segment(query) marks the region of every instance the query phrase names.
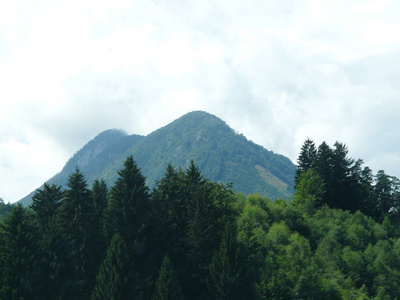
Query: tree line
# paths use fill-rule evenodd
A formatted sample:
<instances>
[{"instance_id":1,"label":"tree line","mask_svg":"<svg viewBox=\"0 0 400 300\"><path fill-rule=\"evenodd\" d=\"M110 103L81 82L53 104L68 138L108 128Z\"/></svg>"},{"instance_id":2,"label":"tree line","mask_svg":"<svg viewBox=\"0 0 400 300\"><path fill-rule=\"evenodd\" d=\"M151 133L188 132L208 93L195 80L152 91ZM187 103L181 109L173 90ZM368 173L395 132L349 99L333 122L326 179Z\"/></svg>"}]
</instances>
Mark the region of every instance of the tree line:
<instances>
[{"instance_id":1,"label":"tree line","mask_svg":"<svg viewBox=\"0 0 400 300\"><path fill-rule=\"evenodd\" d=\"M319 208L326 204L332 208L338 208L355 212L358 210L378 221L382 221L385 216L399 220L400 216L400 180L394 176L387 175L383 170L378 171L375 176L369 167L363 167L363 162L361 159L355 160L348 157L348 148L342 143L336 142L332 149L325 141L317 148L311 139L307 139L302 145L300 154L298 160L298 167L295 178L295 186L296 194L294 198L299 198L307 207Z\"/></svg>"},{"instance_id":2,"label":"tree line","mask_svg":"<svg viewBox=\"0 0 400 300\"><path fill-rule=\"evenodd\" d=\"M353 202L363 208L366 202L380 203L372 193L368 201L353 191L353 187L361 188L353 180L356 163L348 159L345 147L336 144L329 157L311 146L303 146L299 158L299 170L296 177L297 190L292 199L271 201L256 194L245 195L234 193L231 186L213 182L205 178L192 161L186 170L168 166L164 176L151 191L132 156L127 158L114 185L110 188L99 179L89 188L83 174L77 169L70 175L65 190L59 186L46 184L35 192L32 205L27 209L17 204L0 223L0 299L392 299L400 296L400 240L399 223L391 206L381 214L374 215L361 211ZM340 165L352 169L340 181L345 191L329 191L329 186L340 185L332 179L329 183L317 165L322 163L323 157L330 160L329 166L339 174L339 166L331 162L341 156L350 164ZM303 156L306 149L313 153L308 166ZM353 184L351 188L346 186L347 180ZM374 191L378 182L371 183ZM348 197L347 192L360 198ZM338 199L343 194L348 200Z\"/></svg>"}]
</instances>

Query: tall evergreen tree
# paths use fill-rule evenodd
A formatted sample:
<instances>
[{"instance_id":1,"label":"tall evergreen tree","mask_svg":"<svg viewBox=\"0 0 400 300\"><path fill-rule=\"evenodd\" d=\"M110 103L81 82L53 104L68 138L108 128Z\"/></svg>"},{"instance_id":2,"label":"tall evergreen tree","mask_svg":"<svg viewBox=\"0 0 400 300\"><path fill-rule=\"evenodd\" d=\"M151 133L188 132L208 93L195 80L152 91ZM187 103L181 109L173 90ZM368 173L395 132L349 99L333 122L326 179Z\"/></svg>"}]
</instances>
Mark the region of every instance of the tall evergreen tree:
<instances>
[{"instance_id":1,"label":"tall evergreen tree","mask_svg":"<svg viewBox=\"0 0 400 300\"><path fill-rule=\"evenodd\" d=\"M36 262L38 257L37 252L38 247L37 242L37 233L26 211L21 205L17 205L13 209L10 215L7 216L0 225L0 299L33 299L38 296L38 292L35 288L35 280L37 276L41 276L37 272Z\"/></svg>"},{"instance_id":2,"label":"tall evergreen tree","mask_svg":"<svg viewBox=\"0 0 400 300\"><path fill-rule=\"evenodd\" d=\"M234 230L233 224L227 224L225 228L219 248L215 253L209 266L209 275L207 279L207 285L209 296L213 299L229 300L238 299L254 299L254 293L252 285L246 272L245 261L240 250L240 246L236 240L236 230Z\"/></svg>"},{"instance_id":3,"label":"tall evergreen tree","mask_svg":"<svg viewBox=\"0 0 400 300\"><path fill-rule=\"evenodd\" d=\"M310 168L305 172L300 175L297 185L295 194L293 196L294 203L301 206L306 212L310 214L314 212L316 208L320 208L324 203L323 201L325 192L325 184L322 178L317 172Z\"/></svg>"},{"instance_id":4,"label":"tall evergreen tree","mask_svg":"<svg viewBox=\"0 0 400 300\"><path fill-rule=\"evenodd\" d=\"M300 176L300 175L305 172L309 169L313 167L314 162L317 156L317 150L313 140L307 138L303 144L297 161L298 164L295 176L295 190L299 182Z\"/></svg>"},{"instance_id":5,"label":"tall evergreen tree","mask_svg":"<svg viewBox=\"0 0 400 300\"><path fill-rule=\"evenodd\" d=\"M155 284L155 291L152 300L162 300L177 299L175 300L183 299L183 296L179 280L170 260L169 260L168 256L165 256L162 262L158 277Z\"/></svg>"},{"instance_id":6,"label":"tall evergreen tree","mask_svg":"<svg viewBox=\"0 0 400 300\"><path fill-rule=\"evenodd\" d=\"M42 189L36 190L34 195L32 199L33 199L32 205L29 207L34 210L36 214L36 218L42 227L47 227L53 220L58 210L61 205L61 201L63 197L63 192L60 186L54 184L50 185L45 183Z\"/></svg>"},{"instance_id":7,"label":"tall evergreen tree","mask_svg":"<svg viewBox=\"0 0 400 300\"><path fill-rule=\"evenodd\" d=\"M149 200L148 188L145 183L145 178L141 173L132 156L129 156L124 163L124 168L118 172L119 177L111 190L111 195L108 212L108 235L118 233L126 240L128 247L132 247L139 242L143 230L146 223L146 219ZM138 253L140 255L141 249L137 248Z\"/></svg>"},{"instance_id":8,"label":"tall evergreen tree","mask_svg":"<svg viewBox=\"0 0 400 300\"><path fill-rule=\"evenodd\" d=\"M107 251L107 255L101 265L91 297L92 300L113 300L136 299L141 299L141 293L139 286L138 278L134 267L126 244L123 238L119 234L115 234L112 239Z\"/></svg>"},{"instance_id":9,"label":"tall evergreen tree","mask_svg":"<svg viewBox=\"0 0 400 300\"><path fill-rule=\"evenodd\" d=\"M376 203L377 211L377 215L378 219L383 219L385 215L390 215L398 219L400 214L400 183L399 179L394 176L387 175L383 170L379 170L375 177L376 184L375 184L373 193Z\"/></svg>"},{"instance_id":10,"label":"tall evergreen tree","mask_svg":"<svg viewBox=\"0 0 400 300\"><path fill-rule=\"evenodd\" d=\"M89 234L91 235L92 251L93 251L91 257L93 268L93 272L95 272L92 277L93 277L97 274L98 268L103 260L106 252L108 241L107 242L106 231L105 216L107 208L108 189L106 184L104 180L95 180L92 187L91 194L92 199L93 203L93 213L91 225L89 229Z\"/></svg>"},{"instance_id":11,"label":"tall evergreen tree","mask_svg":"<svg viewBox=\"0 0 400 300\"><path fill-rule=\"evenodd\" d=\"M154 249L149 248L149 244L152 234L150 224L151 215L152 215L148 189L145 182L145 178L131 155L124 161L124 168L118 172L119 177L110 192L110 199L107 214L107 232L108 236L119 233L126 243L129 251L134 259L135 266L141 276L140 279L143 284L148 283L145 279L156 265L148 259Z\"/></svg>"},{"instance_id":12,"label":"tall evergreen tree","mask_svg":"<svg viewBox=\"0 0 400 300\"><path fill-rule=\"evenodd\" d=\"M76 168L75 172L70 175L60 211L60 224L64 233L64 237L68 243L70 254L70 260L69 264L73 267L73 271L71 281L72 285L70 290L74 299L88 299L91 288L91 277L93 274L92 253L93 245L92 240L93 236L91 231L94 212L92 199L83 174Z\"/></svg>"},{"instance_id":13,"label":"tall evergreen tree","mask_svg":"<svg viewBox=\"0 0 400 300\"><path fill-rule=\"evenodd\" d=\"M206 278L208 273L208 266L210 263L213 255L218 248L220 243L224 224L232 221L233 213L230 204L232 200L232 193L230 189L220 184L211 182L203 177L195 164L192 161L185 173L184 184L184 197L187 209L187 229L184 236L184 245L186 260L186 269L182 284L183 289L188 297L202 297L201 293L205 291L205 285L204 278Z\"/></svg>"},{"instance_id":14,"label":"tall evergreen tree","mask_svg":"<svg viewBox=\"0 0 400 300\"><path fill-rule=\"evenodd\" d=\"M60 186L54 185L49 185L45 183L42 189L38 189L35 193L33 197L32 209L35 213L35 218L39 225L40 237L40 250L41 254L38 263L41 265L42 278L48 278L47 282L40 280L43 297L50 299L60 299L65 296L63 287L64 283L68 281L68 277L64 275L73 272L68 266L68 262L62 259L68 257L68 252L65 250L68 249L66 241L63 237L62 231L57 220L59 211L63 197L63 193Z\"/></svg>"},{"instance_id":15,"label":"tall evergreen tree","mask_svg":"<svg viewBox=\"0 0 400 300\"><path fill-rule=\"evenodd\" d=\"M351 170L354 164L354 160L348 157L348 150L347 146L341 143L335 142L332 154L332 184L330 193L332 198L332 207L340 208L346 210L355 211L360 208L359 203L355 203L357 199L356 195L353 194L353 182L351 176Z\"/></svg>"}]
</instances>

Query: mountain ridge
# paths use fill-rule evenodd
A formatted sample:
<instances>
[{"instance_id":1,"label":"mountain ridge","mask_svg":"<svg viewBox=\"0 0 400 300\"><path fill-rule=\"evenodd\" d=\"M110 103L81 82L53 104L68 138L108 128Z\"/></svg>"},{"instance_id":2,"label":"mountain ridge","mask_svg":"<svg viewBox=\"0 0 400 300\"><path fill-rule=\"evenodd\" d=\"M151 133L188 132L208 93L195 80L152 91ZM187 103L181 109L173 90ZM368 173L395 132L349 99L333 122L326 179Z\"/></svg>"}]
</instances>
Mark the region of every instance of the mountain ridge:
<instances>
[{"instance_id":1,"label":"mountain ridge","mask_svg":"<svg viewBox=\"0 0 400 300\"><path fill-rule=\"evenodd\" d=\"M272 198L289 198L293 192L293 185L295 166L288 158L268 150L250 141L243 134L238 134L221 119L204 111L192 111L145 136L137 135L128 135L124 130L114 129L103 131L85 145L71 157L60 172L46 182L64 186L70 174L78 167L90 184L96 179L104 179L110 187L117 177L117 172L122 166L127 156L132 155L146 177L147 183L150 187L154 187L157 180L162 178L168 165L186 168L192 159L202 172L204 176L214 181L226 183L232 182L234 190L246 194L255 193ZM25 205L29 204L34 192L19 201Z\"/></svg>"}]
</instances>

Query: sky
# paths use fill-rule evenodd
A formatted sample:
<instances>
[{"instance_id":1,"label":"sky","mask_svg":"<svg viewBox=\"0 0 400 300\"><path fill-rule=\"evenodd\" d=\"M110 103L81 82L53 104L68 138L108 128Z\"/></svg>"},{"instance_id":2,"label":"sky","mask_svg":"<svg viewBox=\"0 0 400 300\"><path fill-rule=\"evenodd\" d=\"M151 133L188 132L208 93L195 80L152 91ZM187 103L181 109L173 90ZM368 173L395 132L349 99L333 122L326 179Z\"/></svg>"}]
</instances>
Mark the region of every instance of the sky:
<instances>
[{"instance_id":1,"label":"sky","mask_svg":"<svg viewBox=\"0 0 400 300\"><path fill-rule=\"evenodd\" d=\"M388 174L400 177L400 17L400 1L388 0L215 0L211 1L163 0L78 0L0 1L0 197L6 202L15 202L37 188L61 170L69 158L99 133L109 128L120 128L131 134L146 135L191 111L202 110L218 116L236 131L269 150L287 156L295 163L305 138L312 138L317 145L325 141L332 146L337 140L348 145L350 157L363 159L374 173L382 169Z\"/></svg>"}]
</instances>

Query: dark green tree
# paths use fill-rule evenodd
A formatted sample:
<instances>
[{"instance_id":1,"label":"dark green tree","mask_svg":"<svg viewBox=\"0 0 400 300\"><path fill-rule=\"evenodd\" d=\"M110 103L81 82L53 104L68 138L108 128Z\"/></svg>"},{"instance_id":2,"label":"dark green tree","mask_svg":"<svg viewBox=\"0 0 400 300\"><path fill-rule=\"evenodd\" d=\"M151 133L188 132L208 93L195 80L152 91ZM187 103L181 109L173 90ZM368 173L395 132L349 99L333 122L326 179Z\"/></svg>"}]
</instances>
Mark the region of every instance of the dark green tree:
<instances>
[{"instance_id":1,"label":"dark green tree","mask_svg":"<svg viewBox=\"0 0 400 300\"><path fill-rule=\"evenodd\" d=\"M104 180L95 180L92 186L91 193L93 204L93 213L91 225L89 229L91 237L92 248L92 252L91 259L93 262L93 271L95 272L94 277L97 273L98 268L103 260L105 255L108 242L106 235L106 229L105 218L107 207L108 190L107 185Z\"/></svg>"},{"instance_id":2,"label":"dark green tree","mask_svg":"<svg viewBox=\"0 0 400 300\"><path fill-rule=\"evenodd\" d=\"M95 212L95 218L101 220L103 220L107 206L108 188L106 182L103 180L95 180L92 186L92 194L93 204Z\"/></svg>"},{"instance_id":3,"label":"dark green tree","mask_svg":"<svg viewBox=\"0 0 400 300\"><path fill-rule=\"evenodd\" d=\"M115 234L112 239L107 251L106 257L105 258L101 265L91 297L92 300L113 300L136 299L141 299L141 292L139 288L139 281L129 252L126 244L123 238L119 234Z\"/></svg>"},{"instance_id":4,"label":"dark green tree","mask_svg":"<svg viewBox=\"0 0 400 300\"><path fill-rule=\"evenodd\" d=\"M295 176L295 188L296 190L300 179L300 175L305 172L309 169L313 167L314 162L317 156L317 150L314 143L311 139L307 138L303 144L297 161L298 164Z\"/></svg>"},{"instance_id":5,"label":"dark green tree","mask_svg":"<svg viewBox=\"0 0 400 300\"><path fill-rule=\"evenodd\" d=\"M158 269L152 258L153 251L157 251L157 246L152 244L154 231L152 230L151 217L153 213L149 197L148 187L146 186L145 179L132 156L129 156L124 163L124 168L118 172L119 177L110 192L110 199L107 214L107 235L120 234L126 243L133 260L140 276L139 279L143 285L143 289L146 289L146 295L151 292L146 278Z\"/></svg>"},{"instance_id":6,"label":"dark green tree","mask_svg":"<svg viewBox=\"0 0 400 300\"><path fill-rule=\"evenodd\" d=\"M250 281L245 268L246 264L239 245L236 240L236 230L234 230L233 224L226 226L218 251L213 255L212 260L209 266L209 275L207 281L207 285L209 296L213 299L233 299L254 299L254 294L252 284Z\"/></svg>"},{"instance_id":7,"label":"dark green tree","mask_svg":"<svg viewBox=\"0 0 400 300\"><path fill-rule=\"evenodd\" d=\"M144 249L143 241L141 240L143 231L146 221L149 206L149 197L148 188L145 183L145 179L132 156L129 156L124 163L124 168L118 172L119 177L111 190L111 196L109 206L107 219L108 225L108 235L118 233L124 238L129 248L134 249L139 256Z\"/></svg>"},{"instance_id":8,"label":"dark green tree","mask_svg":"<svg viewBox=\"0 0 400 300\"><path fill-rule=\"evenodd\" d=\"M93 222L94 210L92 198L83 174L76 168L75 172L70 175L67 185L68 187L65 191L59 215L61 227L65 238L68 244L69 252L69 257L65 257L66 263L71 265L73 269L69 282L71 282L70 292L72 297L76 299L86 299L90 296L90 292L92 288L93 274L96 270L92 258L94 245L93 240L94 236L92 231L93 227Z\"/></svg>"},{"instance_id":9,"label":"dark green tree","mask_svg":"<svg viewBox=\"0 0 400 300\"><path fill-rule=\"evenodd\" d=\"M53 220L57 212L60 207L63 196L63 192L60 186L54 184L50 185L45 183L42 189L36 190L34 195L32 205L29 207L34 210L36 214L36 219L42 227L47 227L55 220Z\"/></svg>"},{"instance_id":10,"label":"dark green tree","mask_svg":"<svg viewBox=\"0 0 400 300\"><path fill-rule=\"evenodd\" d=\"M225 224L232 222L233 214L231 207L232 195L230 188L216 183L211 182L203 177L195 164L192 161L185 173L184 183L184 199L187 209L187 229L183 238L186 260L186 267L184 280L182 286L188 297L202 297L201 293L205 292L205 285L204 278L206 278L208 273L208 267L215 252L219 247L222 236L223 229Z\"/></svg>"},{"instance_id":11,"label":"dark green tree","mask_svg":"<svg viewBox=\"0 0 400 300\"><path fill-rule=\"evenodd\" d=\"M360 203L355 203L359 198L353 193L355 186L352 184L355 183L352 179L351 175L351 171L354 164L354 160L348 157L348 149L346 145L338 142L335 142L332 154L332 184L331 189L329 192L331 199L331 207L344 209L345 210L355 211L361 208Z\"/></svg>"},{"instance_id":12,"label":"dark green tree","mask_svg":"<svg viewBox=\"0 0 400 300\"><path fill-rule=\"evenodd\" d=\"M391 216L399 220L400 210L400 183L399 179L393 176L388 176L383 170L379 170L375 177L376 183L374 187L373 193L377 209L376 215L381 221L385 215Z\"/></svg>"},{"instance_id":13,"label":"dark green tree","mask_svg":"<svg viewBox=\"0 0 400 300\"><path fill-rule=\"evenodd\" d=\"M300 175L298 181L295 194L293 196L293 200L296 206L300 206L309 214L314 213L315 209L320 207L324 204L323 202L325 191L325 184L322 178L317 172L312 169L309 169Z\"/></svg>"},{"instance_id":14,"label":"dark green tree","mask_svg":"<svg viewBox=\"0 0 400 300\"><path fill-rule=\"evenodd\" d=\"M30 207L35 212L34 216L36 221L39 225L40 237L40 258L38 259L41 269L41 276L48 279L48 281L39 280L44 298L53 299L60 299L65 296L63 287L64 283L68 282L68 278L64 274L71 274L73 270L68 267L68 262L62 259L68 257L68 244L64 238L62 231L57 219L63 197L63 193L60 186L54 185L49 185L45 183L42 189L37 189L33 197L33 202Z\"/></svg>"},{"instance_id":15,"label":"dark green tree","mask_svg":"<svg viewBox=\"0 0 400 300\"><path fill-rule=\"evenodd\" d=\"M0 299L33 299L39 295L35 285L35 278L40 275L37 266L37 233L30 219L26 210L20 205L16 205L11 212L3 221L0 225Z\"/></svg>"},{"instance_id":16,"label":"dark green tree","mask_svg":"<svg viewBox=\"0 0 400 300\"><path fill-rule=\"evenodd\" d=\"M155 284L155 290L154 294L152 298L154 300L160 300L177 299L175 300L183 299L183 296L179 280L170 260L166 255L162 262L159 273L158 277Z\"/></svg>"},{"instance_id":17,"label":"dark green tree","mask_svg":"<svg viewBox=\"0 0 400 300\"><path fill-rule=\"evenodd\" d=\"M4 203L4 201L1 197L0 200L0 221L9 213L12 211L13 205L10 203Z\"/></svg>"}]
</instances>

